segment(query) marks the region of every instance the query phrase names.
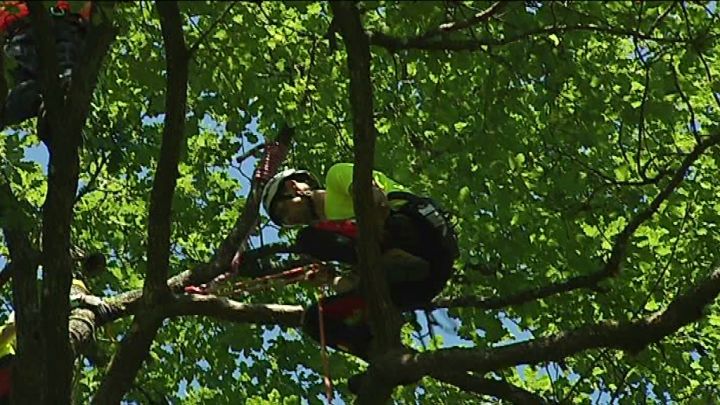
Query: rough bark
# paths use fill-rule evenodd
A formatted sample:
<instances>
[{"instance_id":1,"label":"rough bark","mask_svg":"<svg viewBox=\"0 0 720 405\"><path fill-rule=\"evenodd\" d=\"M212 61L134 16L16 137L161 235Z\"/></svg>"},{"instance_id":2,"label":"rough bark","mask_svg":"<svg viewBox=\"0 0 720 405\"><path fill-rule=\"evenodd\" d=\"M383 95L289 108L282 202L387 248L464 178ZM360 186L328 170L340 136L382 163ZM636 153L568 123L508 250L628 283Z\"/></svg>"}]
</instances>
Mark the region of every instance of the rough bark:
<instances>
[{"instance_id":1,"label":"rough bark","mask_svg":"<svg viewBox=\"0 0 720 405\"><path fill-rule=\"evenodd\" d=\"M41 293L41 321L44 344L35 348L44 359L45 370L44 378L52 378L53 382L46 381L38 387L34 387L35 396L24 399L31 402L64 403L70 401L73 357L68 337L69 294L73 264L70 254L70 229L79 173L79 156L78 151L81 141L81 131L88 113L90 100L102 61L114 36L111 30L106 34L94 29L88 35L91 40L85 50L86 64L73 75L74 86L66 98L59 84L54 37L51 31L51 22L43 4L39 2L28 2L28 7L40 63L39 78L44 107L45 116L38 119L38 131L49 147L48 189L42 213L43 275ZM23 317L24 307L18 307L18 317ZM27 393L34 394L28 386ZM16 380L17 385L25 382ZM20 332L18 338L26 335ZM99 28L109 28L107 24Z\"/></svg>"},{"instance_id":2,"label":"rough bark","mask_svg":"<svg viewBox=\"0 0 720 405\"><path fill-rule=\"evenodd\" d=\"M362 288L368 304L369 317L373 338L371 358L400 347L400 328L402 323L399 312L391 302L385 276L378 265L380 254L379 242L380 240L379 215L374 203L372 187L372 175L376 134L373 117L373 106L372 83L370 71L371 56L369 40L363 29L360 14L353 2L342 1L330 3L336 23L345 43L350 81L350 92L349 96L353 121L354 161L353 180L353 202L359 230L359 239L357 247ZM392 389L379 377L363 385L375 387L372 391L363 389L357 403L383 403L389 400Z\"/></svg>"},{"instance_id":3,"label":"rough bark","mask_svg":"<svg viewBox=\"0 0 720 405\"><path fill-rule=\"evenodd\" d=\"M155 3L160 19L165 49L167 78L166 85L165 115L161 149L150 198L148 229L148 256L142 302L142 310L135 315L130 331L111 361L107 374L94 398L92 403L118 403L131 386L136 374L149 354L150 349L164 318L160 310L162 306L170 297L167 281L169 263L172 214L172 202L178 175L178 165L185 138L184 132L186 111L189 62L189 54L186 47L182 27L182 19L177 2L164 1Z\"/></svg>"}]
</instances>

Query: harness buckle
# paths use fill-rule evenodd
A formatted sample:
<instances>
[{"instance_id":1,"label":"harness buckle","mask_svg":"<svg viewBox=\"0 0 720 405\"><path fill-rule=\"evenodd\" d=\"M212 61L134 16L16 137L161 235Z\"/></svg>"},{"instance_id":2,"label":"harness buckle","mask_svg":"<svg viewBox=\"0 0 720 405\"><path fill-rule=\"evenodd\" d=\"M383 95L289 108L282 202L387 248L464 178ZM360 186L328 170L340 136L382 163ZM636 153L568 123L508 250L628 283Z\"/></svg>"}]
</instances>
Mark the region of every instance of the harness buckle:
<instances>
[{"instance_id":1,"label":"harness buckle","mask_svg":"<svg viewBox=\"0 0 720 405\"><path fill-rule=\"evenodd\" d=\"M49 8L49 10L50 14L55 17L62 17L66 15L66 10L57 6L53 6Z\"/></svg>"}]
</instances>

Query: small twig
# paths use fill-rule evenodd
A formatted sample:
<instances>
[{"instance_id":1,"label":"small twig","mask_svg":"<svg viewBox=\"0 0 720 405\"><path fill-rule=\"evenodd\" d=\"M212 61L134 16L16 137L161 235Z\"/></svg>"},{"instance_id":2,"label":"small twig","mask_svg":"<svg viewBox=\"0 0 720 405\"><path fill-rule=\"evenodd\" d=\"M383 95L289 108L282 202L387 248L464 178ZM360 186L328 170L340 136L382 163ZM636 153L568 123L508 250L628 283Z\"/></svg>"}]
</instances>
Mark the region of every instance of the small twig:
<instances>
[{"instance_id":1,"label":"small twig","mask_svg":"<svg viewBox=\"0 0 720 405\"><path fill-rule=\"evenodd\" d=\"M571 397L579 387L580 383L586 378L590 371L592 371L599 362L599 357L608 352L610 349L604 348L598 357L591 357L591 362L588 368L587 367L588 372L579 374L580 378L572 385L570 390L564 395L562 399L557 402L563 404L567 403Z\"/></svg>"},{"instance_id":2,"label":"small twig","mask_svg":"<svg viewBox=\"0 0 720 405\"><path fill-rule=\"evenodd\" d=\"M425 40L439 35L448 33L470 27L487 20L508 5L508 2L502 1L496 2L488 8L480 12L465 20L445 23L442 24L436 28L428 31L416 38L419 40Z\"/></svg>"},{"instance_id":3,"label":"small twig","mask_svg":"<svg viewBox=\"0 0 720 405\"><path fill-rule=\"evenodd\" d=\"M667 16L678 3L679 2L672 2L668 7L663 14L662 14L653 22L648 31L648 34L652 34L652 33L656 28Z\"/></svg>"},{"instance_id":4,"label":"small twig","mask_svg":"<svg viewBox=\"0 0 720 405\"><path fill-rule=\"evenodd\" d=\"M449 372L440 371L430 374L439 380L455 386L467 392L472 392L484 395L490 395L514 403L521 404L545 404L549 402L546 399L534 393L509 383L506 381L480 377L464 372Z\"/></svg>"},{"instance_id":5,"label":"small twig","mask_svg":"<svg viewBox=\"0 0 720 405\"><path fill-rule=\"evenodd\" d=\"M685 4L686 3L681 1L680 4L683 16L683 18L685 22L687 30L688 38L694 38L692 31L692 29L687 11Z\"/></svg>"},{"instance_id":6,"label":"small twig","mask_svg":"<svg viewBox=\"0 0 720 405\"><path fill-rule=\"evenodd\" d=\"M698 51L698 55L704 67L708 81L709 81L711 85L713 81L713 77L711 72L710 67L702 53ZM717 92L711 90L711 93L718 107L720 108L720 97Z\"/></svg>"},{"instance_id":7,"label":"small twig","mask_svg":"<svg viewBox=\"0 0 720 405\"><path fill-rule=\"evenodd\" d=\"M639 176L645 181L645 175L642 169L641 161L642 157L643 141L645 133L645 110L648 97L650 81L650 64L646 61L638 44L637 40L634 36L633 41L637 58L643 66L645 71L642 100L640 105L638 129L638 143L635 156L636 160L636 170Z\"/></svg>"},{"instance_id":8,"label":"small twig","mask_svg":"<svg viewBox=\"0 0 720 405\"><path fill-rule=\"evenodd\" d=\"M236 5L237 1L231 1L222 12L200 36L188 49L188 55L191 56L197 51L199 47L206 39L209 34L213 32L216 27L227 15L232 9Z\"/></svg>"},{"instance_id":9,"label":"small twig","mask_svg":"<svg viewBox=\"0 0 720 405\"><path fill-rule=\"evenodd\" d=\"M91 176L89 180L79 191L75 199L76 203L80 201L84 196L95 190L95 185L100 174L110 157L111 153L107 153L102 155L100 161L97 165L96 169Z\"/></svg>"},{"instance_id":10,"label":"small twig","mask_svg":"<svg viewBox=\"0 0 720 405\"><path fill-rule=\"evenodd\" d=\"M624 121L620 120L619 124L618 133L618 147L621 151L621 155L626 164L630 167L632 166L628 157L628 153L624 146L623 142L624 126Z\"/></svg>"},{"instance_id":11,"label":"small twig","mask_svg":"<svg viewBox=\"0 0 720 405\"><path fill-rule=\"evenodd\" d=\"M400 38L391 36L382 32L370 32L370 41L372 45L384 47L390 52L395 52L405 49L439 50L458 51L471 51L480 50L488 46L502 46L529 39L536 36L555 34L565 34L569 32L584 31L625 37L629 36L644 40L651 40L659 43L680 44L687 44L689 39L681 37L657 37L630 29L611 27L593 24L579 24L574 25L545 26L501 38L486 38L479 40L441 38L437 39L427 39L415 37L407 38Z\"/></svg>"},{"instance_id":12,"label":"small twig","mask_svg":"<svg viewBox=\"0 0 720 405\"><path fill-rule=\"evenodd\" d=\"M310 87L309 82L311 77L311 73L315 65L317 47L318 43L318 39L314 39L312 47L310 53L310 58L304 82L306 87L299 105L302 107L304 107L310 95Z\"/></svg>"},{"instance_id":13,"label":"small twig","mask_svg":"<svg viewBox=\"0 0 720 405\"><path fill-rule=\"evenodd\" d=\"M13 273L12 262L8 262L0 273L0 288L4 286L13 276Z\"/></svg>"},{"instance_id":14,"label":"small twig","mask_svg":"<svg viewBox=\"0 0 720 405\"><path fill-rule=\"evenodd\" d=\"M254 146L244 153L235 159L236 163L240 165L246 160L251 157L256 157L256 154L264 149L266 145L264 143L260 143L260 144Z\"/></svg>"},{"instance_id":15,"label":"small twig","mask_svg":"<svg viewBox=\"0 0 720 405\"><path fill-rule=\"evenodd\" d=\"M616 186L641 186L653 184L656 184L668 174L669 170L665 169L661 170L657 176L651 177L644 176L642 180L637 181L629 180L620 181L613 178L576 157L566 153L558 149L556 149L559 154L575 162L585 169L602 179L606 184Z\"/></svg>"},{"instance_id":16,"label":"small twig","mask_svg":"<svg viewBox=\"0 0 720 405\"><path fill-rule=\"evenodd\" d=\"M696 116L694 110L686 93L682 89L680 84L679 77L677 70L673 64L671 70L673 75L674 81L675 86L682 99L685 103L691 115L690 127L694 137L697 142L700 142L700 137L696 123Z\"/></svg>"},{"instance_id":17,"label":"small twig","mask_svg":"<svg viewBox=\"0 0 720 405\"><path fill-rule=\"evenodd\" d=\"M678 233L673 244L672 250L660 274L649 290L644 300L633 314L633 316L637 316L641 312L652 296L667 273L674 259L681 239L686 236L684 230L686 224L691 215L691 210L692 206L688 205L686 208ZM691 203L695 204L697 198L697 194Z\"/></svg>"},{"instance_id":18,"label":"small twig","mask_svg":"<svg viewBox=\"0 0 720 405\"><path fill-rule=\"evenodd\" d=\"M550 380L552 393L553 393L553 397L556 398L558 397L558 393L557 388L555 382L555 378L553 378L550 372L550 363L546 363L544 367L546 372L548 375L548 379ZM555 367L556 372L557 370L557 366L553 364Z\"/></svg>"}]
</instances>

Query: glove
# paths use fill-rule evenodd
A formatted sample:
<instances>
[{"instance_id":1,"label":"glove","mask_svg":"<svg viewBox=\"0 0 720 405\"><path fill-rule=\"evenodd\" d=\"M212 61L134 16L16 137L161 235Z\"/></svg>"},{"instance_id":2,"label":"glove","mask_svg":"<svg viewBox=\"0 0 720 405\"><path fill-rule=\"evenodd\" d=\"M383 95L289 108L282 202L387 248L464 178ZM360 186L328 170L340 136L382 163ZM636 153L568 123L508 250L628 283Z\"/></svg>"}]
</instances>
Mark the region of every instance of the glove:
<instances>
[{"instance_id":1,"label":"glove","mask_svg":"<svg viewBox=\"0 0 720 405\"><path fill-rule=\"evenodd\" d=\"M240 266L242 265L243 261L243 255L242 253L238 251L233 258L231 264L231 272L233 273L237 273Z\"/></svg>"},{"instance_id":2,"label":"glove","mask_svg":"<svg viewBox=\"0 0 720 405\"><path fill-rule=\"evenodd\" d=\"M337 276L333 279L331 284L334 290L338 293L345 293L353 290L358 288L360 280L358 274L352 273L344 276Z\"/></svg>"},{"instance_id":3,"label":"glove","mask_svg":"<svg viewBox=\"0 0 720 405\"><path fill-rule=\"evenodd\" d=\"M80 300L82 304L79 306L92 310L94 314L98 317L102 319L108 319L112 311L112 307L99 297L90 295L83 295Z\"/></svg>"},{"instance_id":4,"label":"glove","mask_svg":"<svg viewBox=\"0 0 720 405\"><path fill-rule=\"evenodd\" d=\"M332 283L334 279L335 275L334 269L330 266L320 265L317 271L313 272L309 272L305 274L304 278L310 285L319 287L325 285Z\"/></svg>"},{"instance_id":5,"label":"glove","mask_svg":"<svg viewBox=\"0 0 720 405\"><path fill-rule=\"evenodd\" d=\"M227 272L218 276L207 284L202 284L198 286L188 286L184 288L185 292L190 294L207 295L211 293L217 293L218 285L226 283L234 274L231 272Z\"/></svg>"},{"instance_id":6,"label":"glove","mask_svg":"<svg viewBox=\"0 0 720 405\"><path fill-rule=\"evenodd\" d=\"M203 284L199 286L188 286L184 288L184 292L191 294L206 295L208 294L207 289L207 285Z\"/></svg>"}]
</instances>

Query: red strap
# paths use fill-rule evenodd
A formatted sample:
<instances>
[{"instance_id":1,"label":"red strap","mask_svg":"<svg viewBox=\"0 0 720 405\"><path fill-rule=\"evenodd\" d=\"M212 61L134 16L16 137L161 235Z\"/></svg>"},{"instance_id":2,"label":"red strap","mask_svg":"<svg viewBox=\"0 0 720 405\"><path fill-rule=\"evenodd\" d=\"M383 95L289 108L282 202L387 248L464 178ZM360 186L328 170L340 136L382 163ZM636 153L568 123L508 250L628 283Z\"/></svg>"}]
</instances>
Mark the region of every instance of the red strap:
<instances>
[{"instance_id":1,"label":"red strap","mask_svg":"<svg viewBox=\"0 0 720 405\"><path fill-rule=\"evenodd\" d=\"M56 3L55 7L59 9L61 9L67 12L70 12L71 10L70 6L69 1L65 0L58 0Z\"/></svg>"},{"instance_id":2,"label":"red strap","mask_svg":"<svg viewBox=\"0 0 720 405\"><path fill-rule=\"evenodd\" d=\"M333 394L333 385L330 373L330 369L329 358L327 350L327 344L325 327L323 302L325 297L322 288L319 288L320 294L320 298L318 301L318 312L320 332L321 354L324 374L323 378L326 391L327 404L332 404Z\"/></svg>"},{"instance_id":3,"label":"red strap","mask_svg":"<svg viewBox=\"0 0 720 405\"><path fill-rule=\"evenodd\" d=\"M184 289L185 292L190 294L207 295L208 293L206 287L203 285L199 286L186 286Z\"/></svg>"},{"instance_id":4,"label":"red strap","mask_svg":"<svg viewBox=\"0 0 720 405\"><path fill-rule=\"evenodd\" d=\"M326 316L332 319L339 320L343 320L354 317L359 313L364 315L366 307L366 303L363 297L359 295L348 295L340 297L336 296L332 301L322 303L323 307L323 311Z\"/></svg>"},{"instance_id":5,"label":"red strap","mask_svg":"<svg viewBox=\"0 0 720 405\"><path fill-rule=\"evenodd\" d=\"M27 6L24 1L4 1L0 6L0 31L5 31L10 25L19 20L27 16L29 13Z\"/></svg>"},{"instance_id":6,"label":"red strap","mask_svg":"<svg viewBox=\"0 0 720 405\"><path fill-rule=\"evenodd\" d=\"M313 225L316 229L323 230L340 234L354 239L357 238L358 229L356 221L350 220L327 220L325 221L321 221Z\"/></svg>"},{"instance_id":7,"label":"red strap","mask_svg":"<svg viewBox=\"0 0 720 405\"><path fill-rule=\"evenodd\" d=\"M28 16L29 15L29 11L25 1L3 1L0 5L0 32L4 32L14 23ZM83 5L78 14L85 20L89 20L92 12L92 1L86 1ZM66 0L58 0L54 7L63 10L67 13L72 13L72 8L70 2Z\"/></svg>"},{"instance_id":8,"label":"red strap","mask_svg":"<svg viewBox=\"0 0 720 405\"><path fill-rule=\"evenodd\" d=\"M86 1L88 2L85 2L82 8L79 13L79 14L85 21L89 20L92 14L93 5L91 1Z\"/></svg>"},{"instance_id":9,"label":"red strap","mask_svg":"<svg viewBox=\"0 0 720 405\"><path fill-rule=\"evenodd\" d=\"M9 398L11 392L12 372L12 365L10 364L5 367L0 368L0 399Z\"/></svg>"},{"instance_id":10,"label":"red strap","mask_svg":"<svg viewBox=\"0 0 720 405\"><path fill-rule=\"evenodd\" d=\"M287 146L278 142L266 145L262 160L258 166L255 173L255 180L268 181L276 174L279 167L283 161L288 151Z\"/></svg>"}]
</instances>

